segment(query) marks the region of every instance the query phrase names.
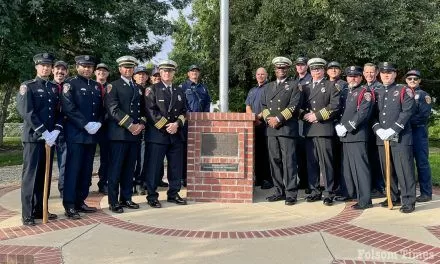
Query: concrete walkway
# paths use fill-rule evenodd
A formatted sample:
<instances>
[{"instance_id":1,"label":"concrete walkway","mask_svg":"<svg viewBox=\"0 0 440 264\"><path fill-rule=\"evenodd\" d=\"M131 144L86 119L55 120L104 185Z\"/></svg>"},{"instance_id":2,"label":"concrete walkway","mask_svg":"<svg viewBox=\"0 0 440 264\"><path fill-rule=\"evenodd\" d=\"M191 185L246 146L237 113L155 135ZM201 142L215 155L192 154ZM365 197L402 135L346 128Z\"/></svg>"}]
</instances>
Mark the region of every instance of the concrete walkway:
<instances>
[{"instance_id":1,"label":"concrete walkway","mask_svg":"<svg viewBox=\"0 0 440 264\"><path fill-rule=\"evenodd\" d=\"M375 207L364 211L355 211L350 208L351 203L336 203L330 208L320 203L306 203L301 192L298 204L293 206L285 206L283 202L268 203L263 199L272 192L255 189L255 204L234 204L192 203L184 207L166 203L166 189L162 188L159 195L164 208L156 209L148 207L144 196L134 196L133 201L140 203L141 208L116 215L108 210L107 197L98 194L94 183L87 203L101 208L97 213L84 215L81 220L73 221L65 218L57 189L57 182L52 182L52 196L49 201L50 212L58 214L59 219L44 225L39 221L35 227L21 226L20 191L18 184L0 187L0 263L64 263L68 264L85 263L207 263L211 264L222 263L232 264L250 263L254 264L269 263L440 263L440 197L438 191L431 202L416 205L416 211L410 215L401 214L397 208L391 211L376 204L384 199L374 199ZM180 193L185 197L185 189Z\"/></svg>"}]
</instances>

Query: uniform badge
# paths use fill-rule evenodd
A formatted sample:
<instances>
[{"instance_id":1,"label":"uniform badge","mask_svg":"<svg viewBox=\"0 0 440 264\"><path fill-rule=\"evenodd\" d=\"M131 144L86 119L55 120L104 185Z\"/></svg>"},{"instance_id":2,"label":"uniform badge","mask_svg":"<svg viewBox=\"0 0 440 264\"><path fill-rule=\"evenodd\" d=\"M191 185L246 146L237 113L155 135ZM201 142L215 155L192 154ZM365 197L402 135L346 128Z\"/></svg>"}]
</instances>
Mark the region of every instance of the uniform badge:
<instances>
[{"instance_id":1,"label":"uniform badge","mask_svg":"<svg viewBox=\"0 0 440 264\"><path fill-rule=\"evenodd\" d=\"M335 88L337 89L338 93L341 89L340 85L337 83L335 83ZM321 91L324 92L325 92L325 90L323 87L324 91L322 91L322 88Z\"/></svg>"},{"instance_id":2,"label":"uniform badge","mask_svg":"<svg viewBox=\"0 0 440 264\"><path fill-rule=\"evenodd\" d=\"M112 85L110 84L108 84L106 88L106 92L109 93L110 93L112 89Z\"/></svg>"},{"instance_id":3,"label":"uniform badge","mask_svg":"<svg viewBox=\"0 0 440 264\"><path fill-rule=\"evenodd\" d=\"M142 95L142 92L139 88L138 93L139 91L139 95Z\"/></svg>"},{"instance_id":4,"label":"uniform badge","mask_svg":"<svg viewBox=\"0 0 440 264\"><path fill-rule=\"evenodd\" d=\"M420 97L420 95L419 94L415 94L415 97L414 97L417 101Z\"/></svg>"},{"instance_id":5,"label":"uniform badge","mask_svg":"<svg viewBox=\"0 0 440 264\"><path fill-rule=\"evenodd\" d=\"M305 84L306 84L306 85L310 83L308 80Z\"/></svg>"},{"instance_id":6,"label":"uniform badge","mask_svg":"<svg viewBox=\"0 0 440 264\"><path fill-rule=\"evenodd\" d=\"M406 88L406 92L409 97L412 98L414 97L414 93L412 89L408 88Z\"/></svg>"},{"instance_id":7,"label":"uniform badge","mask_svg":"<svg viewBox=\"0 0 440 264\"><path fill-rule=\"evenodd\" d=\"M356 97L358 94L358 92L354 92L353 95L353 97Z\"/></svg>"},{"instance_id":8,"label":"uniform badge","mask_svg":"<svg viewBox=\"0 0 440 264\"><path fill-rule=\"evenodd\" d=\"M287 91L291 88L290 87L287 83L285 86L285 90Z\"/></svg>"},{"instance_id":9,"label":"uniform badge","mask_svg":"<svg viewBox=\"0 0 440 264\"><path fill-rule=\"evenodd\" d=\"M430 96L428 95L426 95L425 98L425 100L427 104L431 104L432 101Z\"/></svg>"},{"instance_id":10,"label":"uniform badge","mask_svg":"<svg viewBox=\"0 0 440 264\"><path fill-rule=\"evenodd\" d=\"M370 92L365 92L364 95L364 99L369 102L370 102L372 97Z\"/></svg>"},{"instance_id":11,"label":"uniform badge","mask_svg":"<svg viewBox=\"0 0 440 264\"><path fill-rule=\"evenodd\" d=\"M95 85L95 89L98 91L100 91L100 90L99 86Z\"/></svg>"},{"instance_id":12,"label":"uniform badge","mask_svg":"<svg viewBox=\"0 0 440 264\"><path fill-rule=\"evenodd\" d=\"M24 83L23 85L21 85L19 89L19 93L22 95L26 94L27 90L27 87Z\"/></svg>"},{"instance_id":13,"label":"uniform badge","mask_svg":"<svg viewBox=\"0 0 440 264\"><path fill-rule=\"evenodd\" d=\"M303 88L302 89L302 85L298 85L298 90L302 92Z\"/></svg>"},{"instance_id":14,"label":"uniform badge","mask_svg":"<svg viewBox=\"0 0 440 264\"><path fill-rule=\"evenodd\" d=\"M149 95L151 92L151 88L147 87L149 88L146 88L145 92L145 96L149 96Z\"/></svg>"},{"instance_id":15,"label":"uniform badge","mask_svg":"<svg viewBox=\"0 0 440 264\"><path fill-rule=\"evenodd\" d=\"M399 96L399 91L394 91L393 96Z\"/></svg>"},{"instance_id":16,"label":"uniform badge","mask_svg":"<svg viewBox=\"0 0 440 264\"><path fill-rule=\"evenodd\" d=\"M325 87L322 87L321 90L322 93L325 93L326 91ZM338 89L338 91L339 91L339 90Z\"/></svg>"},{"instance_id":17,"label":"uniform badge","mask_svg":"<svg viewBox=\"0 0 440 264\"><path fill-rule=\"evenodd\" d=\"M182 99L180 95L178 95L178 101L182 101Z\"/></svg>"},{"instance_id":18,"label":"uniform badge","mask_svg":"<svg viewBox=\"0 0 440 264\"><path fill-rule=\"evenodd\" d=\"M54 93L58 92L57 91L57 88L56 87L52 87L53 94Z\"/></svg>"},{"instance_id":19,"label":"uniform badge","mask_svg":"<svg viewBox=\"0 0 440 264\"><path fill-rule=\"evenodd\" d=\"M70 91L71 87L69 83L65 83L63 86L63 93L68 93Z\"/></svg>"}]
</instances>

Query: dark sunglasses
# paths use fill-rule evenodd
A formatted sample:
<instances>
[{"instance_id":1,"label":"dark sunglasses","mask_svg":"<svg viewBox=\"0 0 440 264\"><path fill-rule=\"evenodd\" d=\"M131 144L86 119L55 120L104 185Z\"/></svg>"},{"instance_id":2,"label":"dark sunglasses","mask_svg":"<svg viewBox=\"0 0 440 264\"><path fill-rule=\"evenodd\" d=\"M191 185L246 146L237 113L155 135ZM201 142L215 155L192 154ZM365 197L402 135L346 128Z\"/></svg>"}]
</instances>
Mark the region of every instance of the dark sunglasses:
<instances>
[{"instance_id":1,"label":"dark sunglasses","mask_svg":"<svg viewBox=\"0 0 440 264\"><path fill-rule=\"evenodd\" d=\"M421 79L417 77L416 77L407 77L406 79L409 81L417 81Z\"/></svg>"}]
</instances>

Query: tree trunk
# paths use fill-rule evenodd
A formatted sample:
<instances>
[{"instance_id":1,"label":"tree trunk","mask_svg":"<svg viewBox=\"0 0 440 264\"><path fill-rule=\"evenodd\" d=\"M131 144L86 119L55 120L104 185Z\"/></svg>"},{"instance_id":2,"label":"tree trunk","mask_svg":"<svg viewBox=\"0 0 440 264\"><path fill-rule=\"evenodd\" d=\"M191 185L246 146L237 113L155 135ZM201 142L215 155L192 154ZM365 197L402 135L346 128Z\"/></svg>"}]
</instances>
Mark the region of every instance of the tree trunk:
<instances>
[{"instance_id":1,"label":"tree trunk","mask_svg":"<svg viewBox=\"0 0 440 264\"><path fill-rule=\"evenodd\" d=\"M14 89L8 88L10 89L5 89L5 93L4 96L0 110L0 145L3 145L3 136L4 126L6 119L8 115L8 108L11 98L12 94Z\"/></svg>"}]
</instances>

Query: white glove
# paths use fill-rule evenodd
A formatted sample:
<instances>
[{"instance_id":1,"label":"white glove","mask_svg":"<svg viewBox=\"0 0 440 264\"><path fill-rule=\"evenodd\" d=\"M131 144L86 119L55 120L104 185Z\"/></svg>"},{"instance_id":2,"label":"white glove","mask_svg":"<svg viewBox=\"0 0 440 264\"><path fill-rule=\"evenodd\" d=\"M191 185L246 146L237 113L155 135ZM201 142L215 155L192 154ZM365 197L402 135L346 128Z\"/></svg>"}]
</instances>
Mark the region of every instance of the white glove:
<instances>
[{"instance_id":1,"label":"white glove","mask_svg":"<svg viewBox=\"0 0 440 264\"><path fill-rule=\"evenodd\" d=\"M93 123L96 123L94 122L88 122L84 127L89 134L92 134L90 132L93 127Z\"/></svg>"},{"instance_id":2,"label":"white glove","mask_svg":"<svg viewBox=\"0 0 440 264\"><path fill-rule=\"evenodd\" d=\"M347 129L345 128L346 127L340 124L337 124L335 128L338 136L340 137L344 137L346 135L347 131Z\"/></svg>"},{"instance_id":3,"label":"white glove","mask_svg":"<svg viewBox=\"0 0 440 264\"><path fill-rule=\"evenodd\" d=\"M94 134L100 129L101 125L101 123L99 122L92 122L93 124L92 128L90 129L89 134Z\"/></svg>"},{"instance_id":4,"label":"white glove","mask_svg":"<svg viewBox=\"0 0 440 264\"><path fill-rule=\"evenodd\" d=\"M383 140L389 140L396 132L391 128L387 128L389 129L384 130L384 135L385 139Z\"/></svg>"},{"instance_id":5,"label":"white glove","mask_svg":"<svg viewBox=\"0 0 440 264\"><path fill-rule=\"evenodd\" d=\"M51 135L53 139L54 143L55 142L57 138L60 133L60 131L58 130L53 130L51 133Z\"/></svg>"},{"instance_id":6,"label":"white glove","mask_svg":"<svg viewBox=\"0 0 440 264\"><path fill-rule=\"evenodd\" d=\"M45 141L45 143L51 147L55 144L55 139L57 139L53 137L52 133L47 130L42 133L42 136Z\"/></svg>"},{"instance_id":7,"label":"white glove","mask_svg":"<svg viewBox=\"0 0 440 264\"><path fill-rule=\"evenodd\" d=\"M45 130L42 134L43 139L46 141L47 141L51 140L52 136L52 134L47 130Z\"/></svg>"},{"instance_id":8,"label":"white glove","mask_svg":"<svg viewBox=\"0 0 440 264\"><path fill-rule=\"evenodd\" d=\"M386 136L385 138L385 130L381 128L376 131L376 135L382 140L385 140Z\"/></svg>"}]
</instances>

